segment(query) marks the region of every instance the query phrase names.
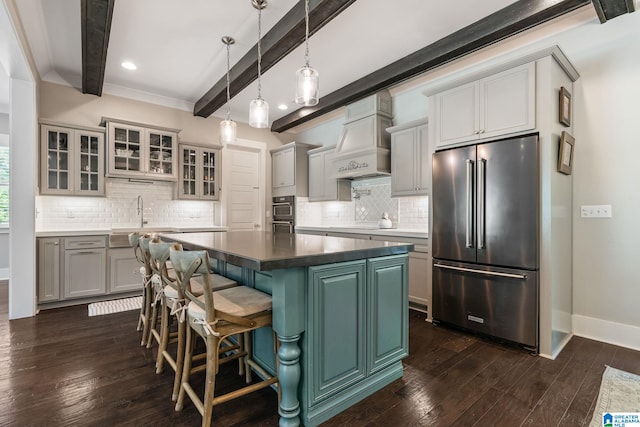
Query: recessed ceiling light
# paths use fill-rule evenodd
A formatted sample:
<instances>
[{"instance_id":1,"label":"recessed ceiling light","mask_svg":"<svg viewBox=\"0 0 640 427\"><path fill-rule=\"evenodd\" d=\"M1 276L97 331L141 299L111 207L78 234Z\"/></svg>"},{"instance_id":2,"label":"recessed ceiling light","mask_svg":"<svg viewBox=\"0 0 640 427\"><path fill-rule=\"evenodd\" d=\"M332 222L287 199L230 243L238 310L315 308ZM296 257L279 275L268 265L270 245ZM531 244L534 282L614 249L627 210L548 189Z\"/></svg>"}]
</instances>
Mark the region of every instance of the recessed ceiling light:
<instances>
[{"instance_id":1,"label":"recessed ceiling light","mask_svg":"<svg viewBox=\"0 0 640 427\"><path fill-rule=\"evenodd\" d=\"M137 68L137 67L134 63L127 61L123 62L122 62L121 66L126 69L129 70L136 70Z\"/></svg>"},{"instance_id":2,"label":"recessed ceiling light","mask_svg":"<svg viewBox=\"0 0 640 427\"><path fill-rule=\"evenodd\" d=\"M278 107L279 110L287 110L288 108L289 107L285 104L279 104Z\"/></svg>"}]
</instances>

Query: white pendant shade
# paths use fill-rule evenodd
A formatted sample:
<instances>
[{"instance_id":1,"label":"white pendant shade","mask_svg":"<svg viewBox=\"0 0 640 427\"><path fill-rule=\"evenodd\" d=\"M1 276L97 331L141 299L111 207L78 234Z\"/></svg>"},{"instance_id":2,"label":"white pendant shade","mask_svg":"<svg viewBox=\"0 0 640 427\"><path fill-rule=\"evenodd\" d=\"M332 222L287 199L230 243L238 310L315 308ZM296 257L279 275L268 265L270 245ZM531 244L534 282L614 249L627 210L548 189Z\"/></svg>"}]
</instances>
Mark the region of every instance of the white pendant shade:
<instances>
[{"instance_id":1,"label":"white pendant shade","mask_svg":"<svg viewBox=\"0 0 640 427\"><path fill-rule=\"evenodd\" d=\"M236 123L230 119L226 119L220 122L220 141L223 146L229 143L236 143Z\"/></svg>"},{"instance_id":2,"label":"white pendant shade","mask_svg":"<svg viewBox=\"0 0 640 427\"><path fill-rule=\"evenodd\" d=\"M261 98L257 98L250 102L249 119L249 123L251 127L258 128L267 128L269 125L269 106L267 102Z\"/></svg>"},{"instance_id":3,"label":"white pendant shade","mask_svg":"<svg viewBox=\"0 0 640 427\"><path fill-rule=\"evenodd\" d=\"M296 90L295 101L298 105L307 106L313 106L318 104L319 100L318 96L319 78L318 72L313 67L305 66L296 71Z\"/></svg>"}]
</instances>

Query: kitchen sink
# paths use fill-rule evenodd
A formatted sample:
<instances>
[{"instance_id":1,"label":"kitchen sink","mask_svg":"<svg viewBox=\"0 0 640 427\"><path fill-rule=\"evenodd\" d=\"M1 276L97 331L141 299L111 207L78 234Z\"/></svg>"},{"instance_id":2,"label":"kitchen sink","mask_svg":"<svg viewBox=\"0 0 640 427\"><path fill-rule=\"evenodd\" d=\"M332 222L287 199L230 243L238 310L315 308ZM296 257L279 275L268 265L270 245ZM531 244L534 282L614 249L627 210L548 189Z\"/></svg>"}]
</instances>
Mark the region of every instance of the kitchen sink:
<instances>
[{"instance_id":1,"label":"kitchen sink","mask_svg":"<svg viewBox=\"0 0 640 427\"><path fill-rule=\"evenodd\" d=\"M137 231L140 229L114 229L109 236L109 248L115 248L130 247L128 236L130 232ZM154 234L157 233L170 232L170 230L163 228L151 228L147 229L142 229L141 231Z\"/></svg>"}]
</instances>

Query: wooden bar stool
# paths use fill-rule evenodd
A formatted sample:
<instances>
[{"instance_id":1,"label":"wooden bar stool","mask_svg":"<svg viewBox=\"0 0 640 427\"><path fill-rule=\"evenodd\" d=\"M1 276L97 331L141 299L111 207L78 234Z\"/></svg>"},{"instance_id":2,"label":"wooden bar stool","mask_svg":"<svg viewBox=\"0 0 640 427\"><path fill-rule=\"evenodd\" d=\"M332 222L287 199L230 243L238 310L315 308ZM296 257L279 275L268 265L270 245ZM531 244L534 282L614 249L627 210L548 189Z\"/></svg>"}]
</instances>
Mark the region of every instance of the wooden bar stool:
<instances>
[{"instance_id":1,"label":"wooden bar stool","mask_svg":"<svg viewBox=\"0 0 640 427\"><path fill-rule=\"evenodd\" d=\"M135 232L128 235L130 245L132 246L136 258L141 265L140 270L143 291L142 294L143 300L141 305L137 328L138 331L142 330L141 346L147 344L149 331L152 299L151 278L151 270L149 262L148 252L143 249L143 242L148 247L148 243L151 237L149 234L144 234L140 232Z\"/></svg>"},{"instance_id":2,"label":"wooden bar stool","mask_svg":"<svg viewBox=\"0 0 640 427\"><path fill-rule=\"evenodd\" d=\"M155 301L154 308L160 307L160 327L157 331L152 321L150 339L155 338L159 345L156 363L156 374L162 373L165 360L175 372L172 400L177 400L183 366L186 328L185 315L186 308L184 304L185 298L180 291L175 272L169 261L171 243L162 242L157 236L149 242L150 264L153 275L159 279L162 287L159 291L156 287L156 294L160 296ZM213 287L214 291L231 288L238 285L235 281L216 274L212 274ZM190 286L194 295L203 295L204 289L199 277L191 277ZM177 349L175 354L170 353L168 349L169 344L177 344ZM175 320L177 331L170 333L170 325Z\"/></svg>"},{"instance_id":3,"label":"wooden bar stool","mask_svg":"<svg viewBox=\"0 0 640 427\"><path fill-rule=\"evenodd\" d=\"M203 418L202 426L209 427L212 422L212 410L214 406L269 386L278 382L277 376L272 376L251 359L250 331L266 326L270 326L272 322L271 308L272 302L271 296L247 286L239 286L216 292L211 292L211 276L209 272L209 257L207 251L182 251L181 244L174 244L170 250L170 258L179 279L179 285L186 298L187 306L187 317L189 326L186 330L185 359L176 411L180 411L183 406L185 393L189 396ZM215 396L215 379L220 364L234 360L239 358L243 361L247 386L223 395ZM206 365L192 368L192 356L196 336L203 338L206 346ZM240 333L244 342L244 350L227 355L221 345L226 338ZM192 373L202 370L206 371L204 397L202 401L189 382ZM201 274L204 287L204 294L198 297L189 289L190 279L195 274ZM256 370L265 379L251 385L251 368Z\"/></svg>"}]
</instances>

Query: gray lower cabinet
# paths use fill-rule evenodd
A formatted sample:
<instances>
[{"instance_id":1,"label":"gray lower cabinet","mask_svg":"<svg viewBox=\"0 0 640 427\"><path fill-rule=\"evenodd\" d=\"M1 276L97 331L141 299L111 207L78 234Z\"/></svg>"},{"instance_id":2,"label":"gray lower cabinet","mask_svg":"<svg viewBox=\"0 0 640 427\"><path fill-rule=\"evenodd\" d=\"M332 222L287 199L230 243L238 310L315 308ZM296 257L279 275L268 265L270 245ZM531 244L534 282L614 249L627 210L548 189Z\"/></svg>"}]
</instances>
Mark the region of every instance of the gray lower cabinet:
<instances>
[{"instance_id":1,"label":"gray lower cabinet","mask_svg":"<svg viewBox=\"0 0 640 427\"><path fill-rule=\"evenodd\" d=\"M420 311L427 312L430 304L431 296L430 275L431 277L431 260L427 246L421 245L415 245L415 251L409 253L409 307Z\"/></svg>"},{"instance_id":2,"label":"gray lower cabinet","mask_svg":"<svg viewBox=\"0 0 640 427\"><path fill-rule=\"evenodd\" d=\"M37 273L38 291L38 303L57 301L60 299L60 271L61 265L60 261L61 245L62 238L56 237L49 238L38 238L38 257L37 261L38 269Z\"/></svg>"},{"instance_id":3,"label":"gray lower cabinet","mask_svg":"<svg viewBox=\"0 0 640 427\"><path fill-rule=\"evenodd\" d=\"M135 257L131 248L109 248L109 274L108 281L110 293L141 290L140 264Z\"/></svg>"},{"instance_id":4,"label":"gray lower cabinet","mask_svg":"<svg viewBox=\"0 0 640 427\"><path fill-rule=\"evenodd\" d=\"M37 261L38 303L58 306L63 304L68 300L92 298L105 295L140 290L139 266L130 248L114 249L106 249L106 235L94 236L45 237L37 239ZM108 265L110 270L107 276Z\"/></svg>"},{"instance_id":5,"label":"gray lower cabinet","mask_svg":"<svg viewBox=\"0 0 640 427\"><path fill-rule=\"evenodd\" d=\"M75 237L65 238L64 263L64 277L63 296L65 299L72 298L78 298L99 295L106 293L106 240L104 236L96 237L91 236L89 237Z\"/></svg>"}]
</instances>

